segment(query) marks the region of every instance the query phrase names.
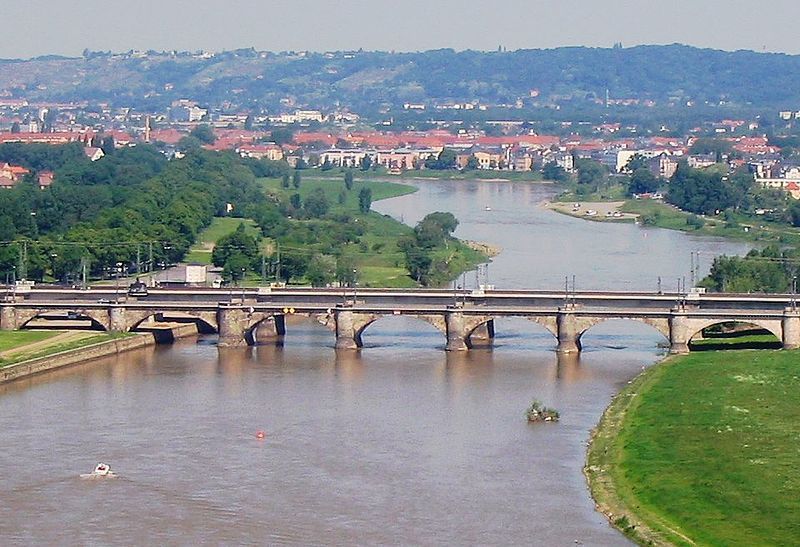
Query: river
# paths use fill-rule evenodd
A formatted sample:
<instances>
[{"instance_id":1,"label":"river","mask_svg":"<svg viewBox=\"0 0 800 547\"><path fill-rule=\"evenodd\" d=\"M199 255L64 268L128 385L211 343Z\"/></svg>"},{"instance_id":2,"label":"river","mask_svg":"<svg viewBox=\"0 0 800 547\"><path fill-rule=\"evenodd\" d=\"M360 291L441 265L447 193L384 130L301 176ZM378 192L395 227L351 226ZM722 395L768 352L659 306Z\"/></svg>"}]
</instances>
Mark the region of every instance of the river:
<instances>
[{"instance_id":1,"label":"river","mask_svg":"<svg viewBox=\"0 0 800 547\"><path fill-rule=\"evenodd\" d=\"M627 543L595 510L581 472L588 434L619 387L664 354L662 336L642 324L615 321L592 328L583 339L585 350L579 357L557 357L553 336L527 320L498 320L495 349L446 354L442 335L424 322L392 317L378 322L366 331L361 353L334 352L332 333L310 322L291 323L283 347L218 350L212 338L137 351L0 387L0 426L3 432L0 470L0 544L147 544L462 544L617 545ZM504 249L484 273L466 275L467 285L489 282L500 288L560 288L574 274L578 289L656 289L659 275L666 291L676 289L679 278L689 275L691 251L700 251L702 269L707 271L712 254L746 252L746 245L631 225L591 223L544 210L537 205L553 195L549 185L460 182L421 182L417 193L376 203L374 208L412 224L433 210L452 211L460 220L457 236L495 244ZM522 415L534 397L562 411L559 424L528 425ZM79 480L97 461L109 462L121 477L107 481Z\"/></svg>"}]
</instances>

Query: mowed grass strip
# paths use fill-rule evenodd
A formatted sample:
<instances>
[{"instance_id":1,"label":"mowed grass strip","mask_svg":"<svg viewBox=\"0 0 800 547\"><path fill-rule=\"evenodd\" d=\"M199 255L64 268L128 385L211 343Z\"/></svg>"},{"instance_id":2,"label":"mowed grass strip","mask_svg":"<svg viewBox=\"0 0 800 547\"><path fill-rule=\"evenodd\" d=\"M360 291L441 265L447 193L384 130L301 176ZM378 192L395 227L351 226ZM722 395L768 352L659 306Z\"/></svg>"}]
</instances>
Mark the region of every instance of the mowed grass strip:
<instances>
[{"instance_id":1,"label":"mowed grass strip","mask_svg":"<svg viewBox=\"0 0 800 547\"><path fill-rule=\"evenodd\" d=\"M16 349L26 345L46 340L55 336L61 333L61 331L41 331L20 330L16 331L0 331L0 353Z\"/></svg>"},{"instance_id":2,"label":"mowed grass strip","mask_svg":"<svg viewBox=\"0 0 800 547\"><path fill-rule=\"evenodd\" d=\"M590 448L587 472L596 498L603 510L613 513L619 527L637 523L653 532L628 528L628 532L641 542L654 538L677 544L724 545L800 545L800 362L800 351L751 350L693 354L673 359L650 370L619 395L605 417ZM614 429L615 420L618 426L614 435L605 434Z\"/></svg>"}]
</instances>

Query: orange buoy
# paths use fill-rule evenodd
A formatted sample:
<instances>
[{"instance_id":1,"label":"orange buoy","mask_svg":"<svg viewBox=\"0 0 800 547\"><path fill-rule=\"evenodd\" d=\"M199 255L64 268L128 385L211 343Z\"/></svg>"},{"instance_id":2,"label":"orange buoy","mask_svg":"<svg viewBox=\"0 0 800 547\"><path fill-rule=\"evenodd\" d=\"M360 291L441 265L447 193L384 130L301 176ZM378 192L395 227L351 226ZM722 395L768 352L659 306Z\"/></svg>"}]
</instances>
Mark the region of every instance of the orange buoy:
<instances>
[{"instance_id":1,"label":"orange buoy","mask_svg":"<svg viewBox=\"0 0 800 547\"><path fill-rule=\"evenodd\" d=\"M255 435L257 439L263 439L266 437L266 433L264 431L258 430Z\"/></svg>"}]
</instances>

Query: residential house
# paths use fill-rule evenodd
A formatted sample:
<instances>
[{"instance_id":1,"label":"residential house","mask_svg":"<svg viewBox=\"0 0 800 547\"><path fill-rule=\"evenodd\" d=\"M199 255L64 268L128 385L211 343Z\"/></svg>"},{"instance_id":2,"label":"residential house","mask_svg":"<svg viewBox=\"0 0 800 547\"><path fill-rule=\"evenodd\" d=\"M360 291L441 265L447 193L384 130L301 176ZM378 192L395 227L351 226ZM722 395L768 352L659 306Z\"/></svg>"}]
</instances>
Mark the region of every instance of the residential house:
<instances>
[{"instance_id":1,"label":"residential house","mask_svg":"<svg viewBox=\"0 0 800 547\"><path fill-rule=\"evenodd\" d=\"M284 153L280 146L274 143L268 143L264 144L242 145L235 150L242 157L260 159L265 158L272 161L277 161L284 158Z\"/></svg>"},{"instance_id":2,"label":"residential house","mask_svg":"<svg viewBox=\"0 0 800 547\"><path fill-rule=\"evenodd\" d=\"M21 179L22 177L30 172L29 170L23 167L9 164L10 163L5 163L0 166L0 177L8 178L15 183Z\"/></svg>"},{"instance_id":3,"label":"residential house","mask_svg":"<svg viewBox=\"0 0 800 547\"><path fill-rule=\"evenodd\" d=\"M661 153L661 154L653 158L648 161L648 167L652 174L660 178L668 179L672 177L676 171L678 166L678 159L675 157L664 152Z\"/></svg>"},{"instance_id":4,"label":"residential house","mask_svg":"<svg viewBox=\"0 0 800 547\"><path fill-rule=\"evenodd\" d=\"M85 155L93 162L101 159L105 155L102 149L97 147L85 147L84 150Z\"/></svg>"},{"instance_id":5,"label":"residential house","mask_svg":"<svg viewBox=\"0 0 800 547\"><path fill-rule=\"evenodd\" d=\"M38 175L38 182L39 188L43 190L43 189L47 188L52 185L54 178L54 173L50 171L41 171Z\"/></svg>"}]
</instances>

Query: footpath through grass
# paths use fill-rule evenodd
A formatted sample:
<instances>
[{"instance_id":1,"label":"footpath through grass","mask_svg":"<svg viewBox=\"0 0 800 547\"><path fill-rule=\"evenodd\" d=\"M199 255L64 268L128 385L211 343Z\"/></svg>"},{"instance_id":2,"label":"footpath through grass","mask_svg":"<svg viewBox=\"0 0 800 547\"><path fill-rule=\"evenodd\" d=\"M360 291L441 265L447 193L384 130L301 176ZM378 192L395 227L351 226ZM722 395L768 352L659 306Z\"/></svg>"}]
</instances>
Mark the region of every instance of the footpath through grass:
<instances>
[{"instance_id":1,"label":"footpath through grass","mask_svg":"<svg viewBox=\"0 0 800 547\"><path fill-rule=\"evenodd\" d=\"M800 545L800 360L800 351L751 350L693 354L672 359L645 372L615 399L595 433L588 455L586 472L596 502L618 527L640 543L691 545Z\"/></svg>"},{"instance_id":2,"label":"footpath through grass","mask_svg":"<svg viewBox=\"0 0 800 547\"><path fill-rule=\"evenodd\" d=\"M137 335L133 333L107 333L80 331L0 331L0 345L6 352L0 359L0 368L19 363L27 360L34 359L103 342Z\"/></svg>"}]
</instances>

